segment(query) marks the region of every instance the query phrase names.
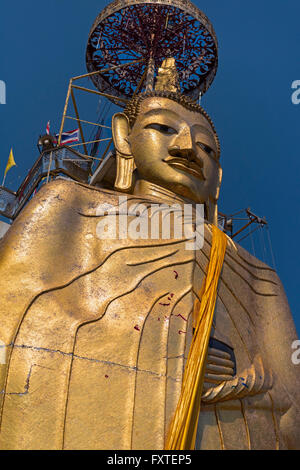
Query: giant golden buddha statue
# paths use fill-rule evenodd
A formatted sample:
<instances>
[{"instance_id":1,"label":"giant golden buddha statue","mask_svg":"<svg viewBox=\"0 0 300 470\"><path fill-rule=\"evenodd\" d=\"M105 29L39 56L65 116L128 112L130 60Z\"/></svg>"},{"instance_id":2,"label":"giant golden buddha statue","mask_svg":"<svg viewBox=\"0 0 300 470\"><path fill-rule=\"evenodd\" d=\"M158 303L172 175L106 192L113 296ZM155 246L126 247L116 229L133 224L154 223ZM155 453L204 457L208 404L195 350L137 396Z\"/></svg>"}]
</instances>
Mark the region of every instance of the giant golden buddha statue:
<instances>
[{"instance_id":1,"label":"giant golden buddha statue","mask_svg":"<svg viewBox=\"0 0 300 470\"><path fill-rule=\"evenodd\" d=\"M115 188L91 186L68 180L56 180L44 186L22 211L1 242L0 289L0 339L6 347L6 360L1 366L1 424L0 445L1 449L152 449L181 448L170 442L170 429L174 433L184 410L194 398L194 441L186 448L205 449L300 449L299 375L291 360L291 344L296 338L295 328L282 285L275 271L251 255L224 234L226 252L219 277L214 277L216 300L209 307L214 316L200 330L194 320L204 303L205 283L213 257L217 262L220 255L212 249L217 232L217 204L221 181L220 148L213 122L201 107L178 92L174 83L167 85L166 73L161 72L155 91L135 96L123 112L114 115L112 122L116 167ZM112 214L108 208L116 208L116 220L121 220L120 198L127 194L128 223L134 221L137 207L148 207L152 204L205 206L204 246L195 250L186 249L186 237L167 239L160 234L155 237L99 237L99 223L108 222ZM204 362L184 375L188 362L197 364L197 349L188 359L197 332L199 341L208 337L200 353ZM192 374L201 378L189 385ZM173 70L171 61L164 68Z\"/></svg>"}]
</instances>

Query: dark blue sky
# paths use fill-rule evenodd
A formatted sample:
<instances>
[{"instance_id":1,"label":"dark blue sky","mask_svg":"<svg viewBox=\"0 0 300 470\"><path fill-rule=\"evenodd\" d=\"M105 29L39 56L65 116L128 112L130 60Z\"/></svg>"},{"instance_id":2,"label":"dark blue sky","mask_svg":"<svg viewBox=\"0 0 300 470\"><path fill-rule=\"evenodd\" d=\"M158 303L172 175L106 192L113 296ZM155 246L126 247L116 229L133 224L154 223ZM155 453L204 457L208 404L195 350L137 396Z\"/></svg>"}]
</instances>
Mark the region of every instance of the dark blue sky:
<instances>
[{"instance_id":1,"label":"dark blue sky","mask_svg":"<svg viewBox=\"0 0 300 470\"><path fill-rule=\"evenodd\" d=\"M219 42L219 67L216 79L202 101L203 106L214 120L222 145L223 181L220 200L220 209L227 214L248 207L268 219L277 269L285 288L298 330L300 333L299 266L299 234L300 230L299 213L299 139L300 105L293 105L291 99L292 92L291 85L294 80L300 80L300 30L299 26L300 4L298 0L264 2L257 0L247 2L239 0L195 0L195 4L204 11L213 23ZM34 0L25 2L6 2L2 7L0 80L5 80L7 88L7 105L0 105L1 153L0 172L2 177L11 145L18 167L9 171L6 182L8 187L15 190L38 156L36 144L39 134L45 132L46 123L50 119L52 132L58 131L65 99L69 78L85 72L85 51L89 30L96 16L108 2L96 0L51 0L47 2ZM84 118L89 120L97 108L95 99L83 105ZM71 123L69 130L77 126ZM255 243L260 242L258 234Z\"/></svg>"}]
</instances>

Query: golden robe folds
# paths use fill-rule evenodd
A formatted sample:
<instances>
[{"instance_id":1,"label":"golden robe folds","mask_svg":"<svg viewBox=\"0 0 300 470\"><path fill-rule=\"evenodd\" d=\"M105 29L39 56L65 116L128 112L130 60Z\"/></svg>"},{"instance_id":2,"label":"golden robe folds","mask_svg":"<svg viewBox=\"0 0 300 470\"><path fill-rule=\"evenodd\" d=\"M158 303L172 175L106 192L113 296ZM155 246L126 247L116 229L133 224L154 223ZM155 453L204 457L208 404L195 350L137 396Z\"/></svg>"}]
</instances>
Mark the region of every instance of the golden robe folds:
<instances>
[{"instance_id":1,"label":"golden robe folds","mask_svg":"<svg viewBox=\"0 0 300 470\"><path fill-rule=\"evenodd\" d=\"M1 364L1 424L0 445L1 449L164 449L168 429L180 395L184 367L193 334L192 313L195 300L198 296L208 262L212 237L210 226L205 225L205 242L202 250L192 251L185 250L185 240L99 239L96 234L97 218L96 209L102 203L118 204L118 193L69 181L58 180L43 187L16 220L0 244L1 262L0 287L0 339L6 346L6 364ZM197 449L256 449L299 448L298 437L293 431L299 419L294 398L299 387L297 368L291 361L291 346L296 334L282 286L275 272L241 248L228 241L211 336L235 350L236 373L232 379L217 383L207 382L203 393L196 445ZM136 196L129 196L132 201L149 202Z\"/></svg>"}]
</instances>

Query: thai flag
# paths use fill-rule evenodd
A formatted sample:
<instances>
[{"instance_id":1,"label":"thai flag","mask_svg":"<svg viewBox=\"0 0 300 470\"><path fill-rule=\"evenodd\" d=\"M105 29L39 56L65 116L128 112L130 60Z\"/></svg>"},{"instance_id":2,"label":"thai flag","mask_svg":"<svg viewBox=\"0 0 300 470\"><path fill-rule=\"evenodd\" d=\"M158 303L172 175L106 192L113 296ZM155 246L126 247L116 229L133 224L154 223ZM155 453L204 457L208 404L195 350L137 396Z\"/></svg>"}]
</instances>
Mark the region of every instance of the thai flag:
<instances>
[{"instance_id":1,"label":"thai flag","mask_svg":"<svg viewBox=\"0 0 300 470\"><path fill-rule=\"evenodd\" d=\"M59 144L63 145L68 143L77 142L79 141L79 128L76 129L71 131L63 132L61 135L61 143ZM58 141L59 135L59 134L56 134L56 138Z\"/></svg>"}]
</instances>

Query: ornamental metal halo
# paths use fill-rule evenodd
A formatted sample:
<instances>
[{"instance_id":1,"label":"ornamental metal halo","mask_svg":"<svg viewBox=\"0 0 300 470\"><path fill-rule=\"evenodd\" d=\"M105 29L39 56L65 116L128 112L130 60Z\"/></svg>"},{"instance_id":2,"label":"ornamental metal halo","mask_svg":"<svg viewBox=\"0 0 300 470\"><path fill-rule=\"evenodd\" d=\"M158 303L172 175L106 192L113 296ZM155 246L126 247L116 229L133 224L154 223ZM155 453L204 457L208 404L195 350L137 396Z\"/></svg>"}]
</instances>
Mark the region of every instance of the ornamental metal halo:
<instances>
[{"instance_id":1,"label":"ornamental metal halo","mask_svg":"<svg viewBox=\"0 0 300 470\"><path fill-rule=\"evenodd\" d=\"M137 60L141 62L91 76L94 85L101 91L126 99L130 99L138 86L151 58L154 59L156 71L166 57L175 57L182 93L188 95L193 99L198 99L199 93L204 94L212 83L216 73L218 62L218 48L216 36L211 23L203 13L188 0L116 0L105 8L97 17L90 31L86 54L87 69L89 73L106 68L113 67ZM143 85L139 91L143 91Z\"/></svg>"}]
</instances>

